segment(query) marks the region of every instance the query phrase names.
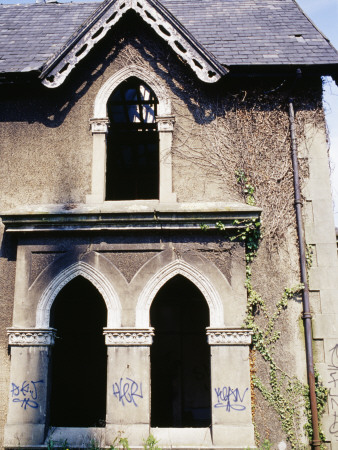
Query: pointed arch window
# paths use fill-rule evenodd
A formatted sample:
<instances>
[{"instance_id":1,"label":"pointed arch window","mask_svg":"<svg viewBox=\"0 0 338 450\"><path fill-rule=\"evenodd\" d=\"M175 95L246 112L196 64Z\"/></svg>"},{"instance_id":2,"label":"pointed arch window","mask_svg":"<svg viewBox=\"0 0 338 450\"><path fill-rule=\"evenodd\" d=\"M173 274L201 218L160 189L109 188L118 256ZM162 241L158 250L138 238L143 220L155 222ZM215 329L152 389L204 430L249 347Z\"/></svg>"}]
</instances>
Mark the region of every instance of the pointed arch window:
<instances>
[{"instance_id":1,"label":"pointed arch window","mask_svg":"<svg viewBox=\"0 0 338 450\"><path fill-rule=\"evenodd\" d=\"M95 204L107 201L138 201L149 200L157 202L171 203L176 202L176 195L173 191L172 156L172 142L175 118L171 113L171 104L170 93L166 88L162 80L144 68L136 65L128 65L111 76L100 89L96 97L94 105L94 116L90 121L93 140L92 169L92 179L91 192L86 197L86 202Z\"/></svg>"},{"instance_id":2,"label":"pointed arch window","mask_svg":"<svg viewBox=\"0 0 338 450\"><path fill-rule=\"evenodd\" d=\"M110 127L107 138L106 187L106 200L159 199L159 135L156 122L157 108L158 101L152 89L135 77L131 77L117 87L108 100L107 108Z\"/></svg>"},{"instance_id":3,"label":"pointed arch window","mask_svg":"<svg viewBox=\"0 0 338 450\"><path fill-rule=\"evenodd\" d=\"M50 325L57 330L57 337L52 355L51 376L50 425L54 427L101 427L105 426L106 410L107 357L107 351L104 341L103 329L107 323L107 308L101 295L93 285L85 278L78 276L69 282L58 294L51 308L51 318Z\"/></svg>"},{"instance_id":4,"label":"pointed arch window","mask_svg":"<svg viewBox=\"0 0 338 450\"><path fill-rule=\"evenodd\" d=\"M209 308L201 292L192 282L181 275L176 275L163 286L156 296L150 310L150 319L155 331L154 341L150 349L151 367L151 427L170 428L194 428L209 427L211 423L211 383L210 360L210 348L206 338L206 329L209 325Z\"/></svg>"}]
</instances>

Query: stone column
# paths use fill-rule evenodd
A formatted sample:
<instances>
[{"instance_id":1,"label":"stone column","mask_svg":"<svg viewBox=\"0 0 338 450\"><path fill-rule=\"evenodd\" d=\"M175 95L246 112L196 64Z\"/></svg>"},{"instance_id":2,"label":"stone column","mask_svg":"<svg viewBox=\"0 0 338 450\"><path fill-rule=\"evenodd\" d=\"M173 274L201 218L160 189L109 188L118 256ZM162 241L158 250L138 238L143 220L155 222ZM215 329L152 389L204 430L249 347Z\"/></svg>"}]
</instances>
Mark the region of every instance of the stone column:
<instances>
[{"instance_id":1,"label":"stone column","mask_svg":"<svg viewBox=\"0 0 338 450\"><path fill-rule=\"evenodd\" d=\"M252 423L249 348L251 341L251 332L247 330L218 328L207 328L208 340L211 350L212 424L212 435L213 445L219 446L247 448L255 446L254 437L254 428Z\"/></svg>"},{"instance_id":2,"label":"stone column","mask_svg":"<svg viewBox=\"0 0 338 450\"><path fill-rule=\"evenodd\" d=\"M91 194L86 196L86 203L103 203L105 199L106 173L106 136L108 132L109 120L108 118L94 119L90 119L91 128L93 139L92 166L92 187Z\"/></svg>"},{"instance_id":3,"label":"stone column","mask_svg":"<svg viewBox=\"0 0 338 450\"><path fill-rule=\"evenodd\" d=\"M8 333L11 352L11 363L8 413L4 441L5 446L40 445L44 443L48 424L48 390L49 386L48 373L51 347L54 343L55 330L50 328L42 329L31 328L29 329L9 328Z\"/></svg>"},{"instance_id":4,"label":"stone column","mask_svg":"<svg viewBox=\"0 0 338 450\"><path fill-rule=\"evenodd\" d=\"M167 203L176 202L176 195L173 191L172 170L172 138L175 119L174 116L157 116L156 121L158 125L159 137L159 161L160 167L159 176L160 180L159 195L159 199L161 203Z\"/></svg>"},{"instance_id":5,"label":"stone column","mask_svg":"<svg viewBox=\"0 0 338 450\"><path fill-rule=\"evenodd\" d=\"M106 445L111 445L121 432L127 438L130 445L142 446L142 441L148 437L150 424L150 345L152 344L153 328L140 329L136 328L126 328L110 329L106 328L104 331L108 353L107 386L106 441Z\"/></svg>"}]
</instances>

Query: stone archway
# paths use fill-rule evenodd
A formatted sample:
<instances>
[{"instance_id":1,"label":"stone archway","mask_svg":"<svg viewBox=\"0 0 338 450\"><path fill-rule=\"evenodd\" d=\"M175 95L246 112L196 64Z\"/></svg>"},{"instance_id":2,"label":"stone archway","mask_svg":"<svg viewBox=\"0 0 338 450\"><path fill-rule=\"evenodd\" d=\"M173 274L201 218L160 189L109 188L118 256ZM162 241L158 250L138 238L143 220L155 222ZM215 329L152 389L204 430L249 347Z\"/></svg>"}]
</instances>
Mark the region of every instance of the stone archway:
<instances>
[{"instance_id":1,"label":"stone archway","mask_svg":"<svg viewBox=\"0 0 338 450\"><path fill-rule=\"evenodd\" d=\"M140 294L136 308L136 327L143 328L149 327L149 313L152 302L160 288L170 279L177 275L182 275L192 282L202 293L209 307L210 315L210 327L216 328L224 326L224 313L222 301L217 291L208 278L199 270L181 259L177 259L161 269L149 280Z\"/></svg>"},{"instance_id":2,"label":"stone archway","mask_svg":"<svg viewBox=\"0 0 338 450\"><path fill-rule=\"evenodd\" d=\"M89 281L95 286L102 296L106 304L108 314L107 323L107 327L113 328L121 326L121 305L117 294L111 284L103 274L89 264L83 261L79 261L62 270L49 284L44 291L37 306L36 319L36 328L48 328L50 323L50 311L53 303L57 295L66 284L76 277L81 276Z\"/></svg>"},{"instance_id":3,"label":"stone archway","mask_svg":"<svg viewBox=\"0 0 338 450\"><path fill-rule=\"evenodd\" d=\"M171 103L169 94L161 81L155 74L151 73L143 67L133 64L125 67L118 71L106 81L99 91L96 97L94 107L94 119L103 120L107 118L107 102L111 94L121 83L129 78L134 77L141 79L150 86L155 93L159 103L158 106L158 115L161 116L171 115Z\"/></svg>"}]
</instances>

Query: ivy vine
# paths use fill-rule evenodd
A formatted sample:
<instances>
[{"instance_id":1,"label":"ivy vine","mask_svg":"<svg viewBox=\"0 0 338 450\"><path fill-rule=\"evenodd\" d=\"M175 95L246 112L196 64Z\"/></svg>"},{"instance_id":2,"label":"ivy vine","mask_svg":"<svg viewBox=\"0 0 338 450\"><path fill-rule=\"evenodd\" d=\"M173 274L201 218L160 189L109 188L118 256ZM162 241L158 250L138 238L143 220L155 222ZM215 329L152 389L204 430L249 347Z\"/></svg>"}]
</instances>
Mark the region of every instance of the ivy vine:
<instances>
[{"instance_id":1,"label":"ivy vine","mask_svg":"<svg viewBox=\"0 0 338 450\"><path fill-rule=\"evenodd\" d=\"M266 304L262 297L254 288L252 284L252 274L251 265L257 254L261 237L261 224L258 219L233 222L238 227L235 234L230 239L245 242L246 246L246 279L245 284L247 291L247 305L246 316L243 326L253 331L252 342L253 349L258 352L267 363L269 368L269 387L265 386L261 379L256 374L252 374L252 383L261 393L263 397L276 412L280 419L282 428L293 449L302 447L299 437L300 419L304 409L307 419L305 430L311 441L313 435L309 397L309 388L295 377L290 376L276 364L274 357L275 344L280 339L281 333L275 329L276 321L288 305L289 301L301 294L303 288L302 284L289 288L285 288L282 296L275 306L275 312L268 314ZM328 393L319 378L318 371L316 374L316 390L319 416L323 415ZM256 320L259 312L265 319L265 323L262 327ZM216 225L218 229L225 230L224 226L219 221ZM321 432L322 441L325 437Z\"/></svg>"}]
</instances>

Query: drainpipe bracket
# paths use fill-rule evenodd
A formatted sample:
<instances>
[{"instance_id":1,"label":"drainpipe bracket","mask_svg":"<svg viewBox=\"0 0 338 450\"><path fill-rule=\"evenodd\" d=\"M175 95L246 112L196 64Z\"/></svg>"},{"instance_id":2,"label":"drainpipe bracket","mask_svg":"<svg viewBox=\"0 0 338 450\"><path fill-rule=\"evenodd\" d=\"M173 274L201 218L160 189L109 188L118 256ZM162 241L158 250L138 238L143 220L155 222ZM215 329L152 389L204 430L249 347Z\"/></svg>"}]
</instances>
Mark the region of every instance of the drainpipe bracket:
<instances>
[{"instance_id":1,"label":"drainpipe bracket","mask_svg":"<svg viewBox=\"0 0 338 450\"><path fill-rule=\"evenodd\" d=\"M312 319L312 314L309 312L303 312L302 314L302 318L305 319Z\"/></svg>"}]
</instances>

